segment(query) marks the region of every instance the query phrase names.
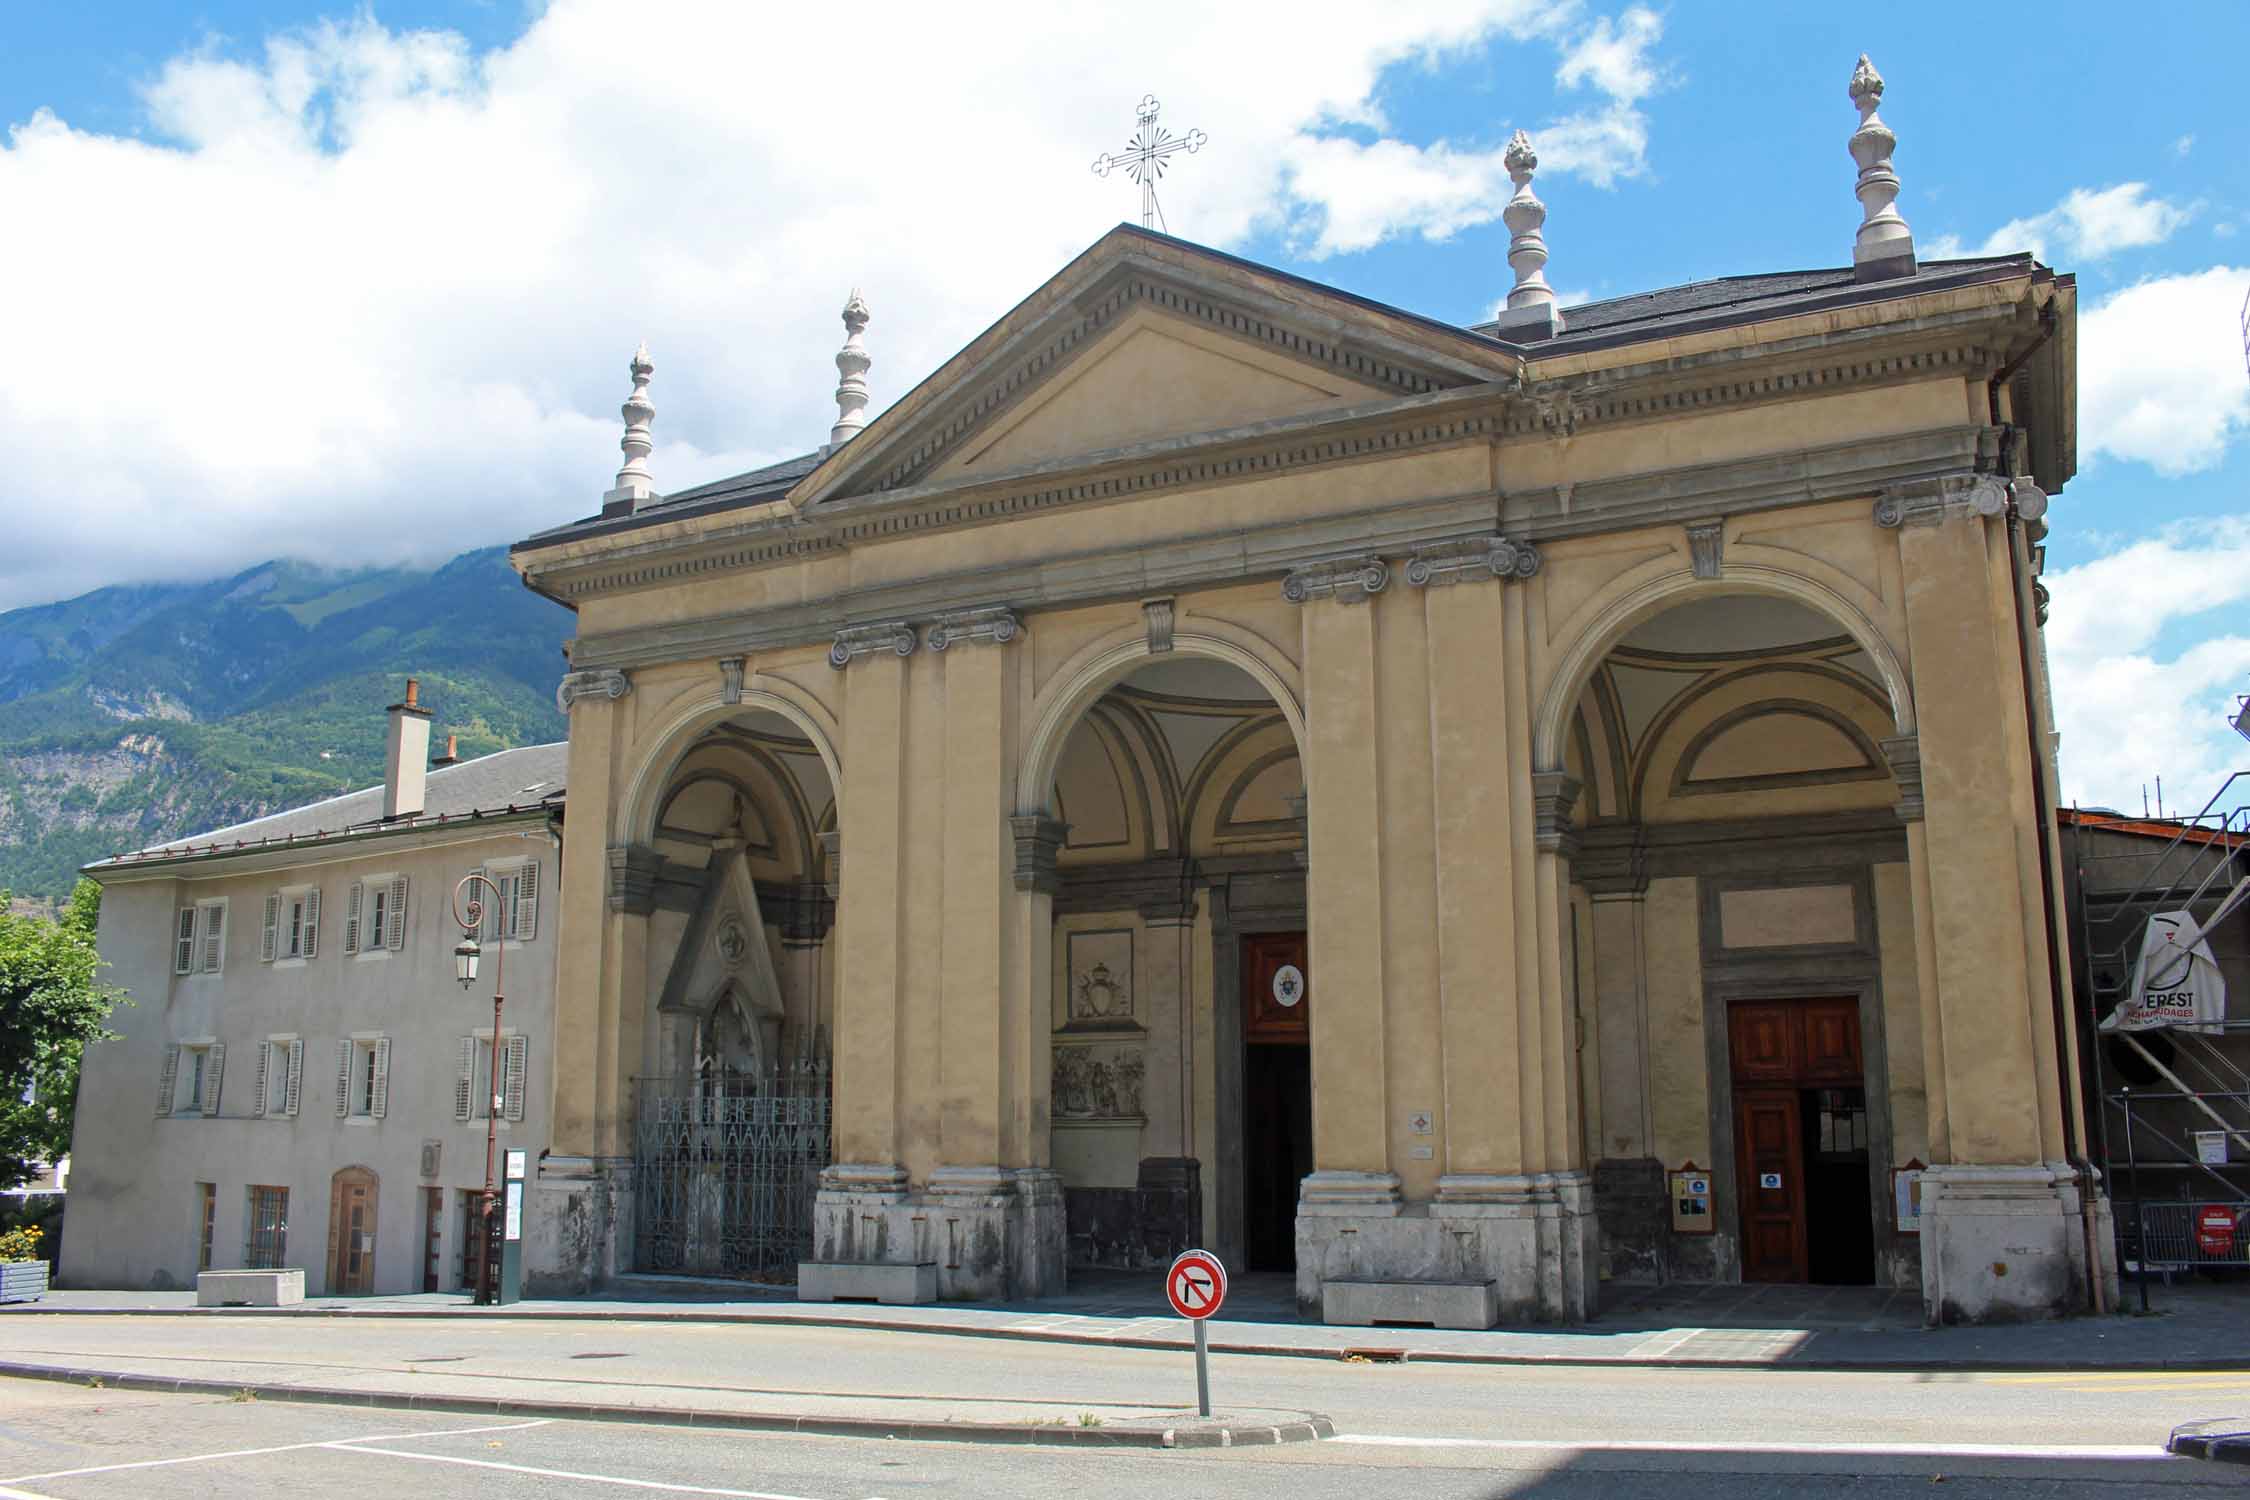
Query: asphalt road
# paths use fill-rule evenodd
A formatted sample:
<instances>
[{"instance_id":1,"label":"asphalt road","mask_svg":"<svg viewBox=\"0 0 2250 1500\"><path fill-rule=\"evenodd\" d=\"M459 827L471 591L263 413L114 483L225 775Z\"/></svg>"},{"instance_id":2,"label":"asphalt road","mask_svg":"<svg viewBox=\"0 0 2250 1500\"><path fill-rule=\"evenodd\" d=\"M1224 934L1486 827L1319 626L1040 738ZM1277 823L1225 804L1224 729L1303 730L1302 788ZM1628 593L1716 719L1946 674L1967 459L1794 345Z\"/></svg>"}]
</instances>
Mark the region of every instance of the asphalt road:
<instances>
[{"instance_id":1,"label":"asphalt road","mask_svg":"<svg viewBox=\"0 0 2250 1500\"><path fill-rule=\"evenodd\" d=\"M0 1492L58 1497L363 1494L407 1485L421 1496L765 1495L817 1500L896 1500L902 1496L1285 1496L1633 1496L1928 1495L1941 1475L1948 1495L2135 1495L2250 1486L2250 1472L2159 1456L2174 1422L2250 1411L2250 1374L1898 1374L1362 1364L1241 1356L1213 1361L1219 1403L1323 1411L1336 1421L1339 1439L1278 1449L1148 1453L779 1436L608 1423L542 1422L91 1390L45 1382L0 1381ZM6 1359L227 1378L762 1410L941 1409L1017 1421L1036 1412L1175 1406L1192 1392L1192 1370L1182 1355L936 1335L702 1324L48 1317L6 1320Z\"/></svg>"}]
</instances>

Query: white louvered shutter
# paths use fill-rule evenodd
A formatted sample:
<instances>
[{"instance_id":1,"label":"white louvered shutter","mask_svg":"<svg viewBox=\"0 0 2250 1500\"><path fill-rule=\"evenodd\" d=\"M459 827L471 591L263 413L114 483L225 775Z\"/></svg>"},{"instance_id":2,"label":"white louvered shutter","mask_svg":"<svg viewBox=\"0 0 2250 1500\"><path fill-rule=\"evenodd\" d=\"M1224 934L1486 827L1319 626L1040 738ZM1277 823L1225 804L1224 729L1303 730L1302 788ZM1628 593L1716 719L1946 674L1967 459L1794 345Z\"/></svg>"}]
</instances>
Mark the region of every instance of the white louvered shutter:
<instances>
[{"instance_id":1,"label":"white louvered shutter","mask_svg":"<svg viewBox=\"0 0 2250 1500\"><path fill-rule=\"evenodd\" d=\"M258 1053L258 1061L252 1113L254 1117L266 1116L270 1067L274 1049L273 1044L268 1043L261 1046Z\"/></svg>"},{"instance_id":2,"label":"white louvered shutter","mask_svg":"<svg viewBox=\"0 0 2250 1500\"><path fill-rule=\"evenodd\" d=\"M391 1048L390 1038L384 1037L377 1040L374 1047L374 1068L371 1095L370 1114L376 1118L384 1118L387 1113L388 1074Z\"/></svg>"},{"instance_id":3,"label":"white louvered shutter","mask_svg":"<svg viewBox=\"0 0 2250 1500\"><path fill-rule=\"evenodd\" d=\"M204 1115L214 1117L219 1115L224 1062L226 1049L224 1043L215 1043L208 1048L204 1077L204 1096L199 1102L199 1108Z\"/></svg>"},{"instance_id":4,"label":"white louvered shutter","mask_svg":"<svg viewBox=\"0 0 2250 1500\"><path fill-rule=\"evenodd\" d=\"M182 907L178 913L174 974L185 975L193 971L195 953L196 911L194 907Z\"/></svg>"},{"instance_id":5,"label":"white louvered shutter","mask_svg":"<svg viewBox=\"0 0 2250 1500\"><path fill-rule=\"evenodd\" d=\"M269 894L264 900L260 961L271 963L276 959L281 905L281 897L277 894Z\"/></svg>"},{"instance_id":6,"label":"white louvered shutter","mask_svg":"<svg viewBox=\"0 0 2250 1500\"><path fill-rule=\"evenodd\" d=\"M402 950L404 945L406 909L408 894L408 877L398 876L392 880L387 921L387 931L383 939L384 945L394 951Z\"/></svg>"},{"instance_id":7,"label":"white louvered shutter","mask_svg":"<svg viewBox=\"0 0 2250 1500\"><path fill-rule=\"evenodd\" d=\"M292 1040L288 1048L285 1108L286 1115L293 1118L299 1114L304 1054L304 1044L302 1040Z\"/></svg>"},{"instance_id":8,"label":"white louvered shutter","mask_svg":"<svg viewBox=\"0 0 2250 1500\"><path fill-rule=\"evenodd\" d=\"M360 882L353 882L349 888L345 921L344 951L348 956L360 952L360 934L365 886Z\"/></svg>"},{"instance_id":9,"label":"white louvered shutter","mask_svg":"<svg viewBox=\"0 0 2250 1500\"><path fill-rule=\"evenodd\" d=\"M505 1058L504 1117L511 1121L522 1121L524 1112L528 1050L527 1037L519 1036L504 1038Z\"/></svg>"},{"instance_id":10,"label":"white louvered shutter","mask_svg":"<svg viewBox=\"0 0 2250 1500\"><path fill-rule=\"evenodd\" d=\"M462 1038L460 1066L456 1089L455 1116L457 1121L465 1122L473 1118L471 1113L477 1058L477 1041L473 1036Z\"/></svg>"},{"instance_id":11,"label":"white louvered shutter","mask_svg":"<svg viewBox=\"0 0 2250 1500\"><path fill-rule=\"evenodd\" d=\"M335 1111L337 1118L347 1118L350 1111L351 1066L353 1061L354 1048L349 1039L339 1042Z\"/></svg>"},{"instance_id":12,"label":"white louvered shutter","mask_svg":"<svg viewBox=\"0 0 2250 1500\"><path fill-rule=\"evenodd\" d=\"M539 866L535 860L522 866L518 873L512 916L514 929L511 935L518 941L527 942L535 939L537 923Z\"/></svg>"},{"instance_id":13,"label":"white louvered shutter","mask_svg":"<svg viewBox=\"0 0 2250 1500\"><path fill-rule=\"evenodd\" d=\"M181 1048L175 1044L166 1049L160 1071L160 1089L156 1112L159 1117L172 1115Z\"/></svg>"},{"instance_id":14,"label":"white louvered shutter","mask_svg":"<svg viewBox=\"0 0 2250 1500\"><path fill-rule=\"evenodd\" d=\"M202 971L206 973L220 972L223 955L226 908L224 903L203 908L205 923L202 940Z\"/></svg>"},{"instance_id":15,"label":"white louvered shutter","mask_svg":"<svg viewBox=\"0 0 2250 1500\"><path fill-rule=\"evenodd\" d=\"M317 940L321 901L321 893L317 887L305 893L301 956L309 960L317 956Z\"/></svg>"}]
</instances>

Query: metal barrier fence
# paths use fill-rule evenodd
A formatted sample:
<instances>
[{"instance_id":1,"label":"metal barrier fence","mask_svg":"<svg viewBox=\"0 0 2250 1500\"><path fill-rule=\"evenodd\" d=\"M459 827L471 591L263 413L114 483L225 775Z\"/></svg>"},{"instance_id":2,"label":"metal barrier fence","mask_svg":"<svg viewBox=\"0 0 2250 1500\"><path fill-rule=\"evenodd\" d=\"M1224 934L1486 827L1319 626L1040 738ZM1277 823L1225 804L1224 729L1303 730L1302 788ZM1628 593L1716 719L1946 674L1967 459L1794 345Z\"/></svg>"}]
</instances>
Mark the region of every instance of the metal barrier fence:
<instances>
[{"instance_id":1,"label":"metal barrier fence","mask_svg":"<svg viewBox=\"0 0 2250 1500\"><path fill-rule=\"evenodd\" d=\"M2185 1270L2206 1267L2250 1267L2250 1210L2237 1203L2177 1201L2114 1204L2124 1262L2153 1271ZM2208 1245L2202 1228L2206 1214L2224 1215L2228 1226L2224 1248L2218 1247L2216 1235Z\"/></svg>"},{"instance_id":2,"label":"metal barrier fence","mask_svg":"<svg viewBox=\"0 0 2250 1500\"><path fill-rule=\"evenodd\" d=\"M635 1133L635 1262L638 1270L763 1280L788 1277L811 1250L813 1201L819 1173L831 1160L831 1103L827 1068L812 1064L765 1073L705 1072L682 1078L637 1080Z\"/></svg>"}]
</instances>

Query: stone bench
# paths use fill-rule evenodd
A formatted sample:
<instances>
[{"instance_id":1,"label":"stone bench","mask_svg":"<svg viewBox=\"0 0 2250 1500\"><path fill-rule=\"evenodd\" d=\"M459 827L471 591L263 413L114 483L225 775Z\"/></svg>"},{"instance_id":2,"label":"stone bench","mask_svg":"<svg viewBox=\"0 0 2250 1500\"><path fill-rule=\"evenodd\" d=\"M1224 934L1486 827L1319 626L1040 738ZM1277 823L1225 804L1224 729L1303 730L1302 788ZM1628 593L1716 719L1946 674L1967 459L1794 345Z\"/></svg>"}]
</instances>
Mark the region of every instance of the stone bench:
<instances>
[{"instance_id":1,"label":"stone bench","mask_svg":"<svg viewBox=\"0 0 2250 1500\"><path fill-rule=\"evenodd\" d=\"M798 1270L798 1299L809 1302L866 1301L897 1305L929 1303L937 1299L937 1265L933 1262L909 1263L840 1263L800 1262Z\"/></svg>"},{"instance_id":2,"label":"stone bench","mask_svg":"<svg viewBox=\"0 0 2250 1500\"><path fill-rule=\"evenodd\" d=\"M278 1307L302 1303L304 1299L304 1271L299 1269L202 1271L197 1275L197 1306L228 1306Z\"/></svg>"},{"instance_id":3,"label":"stone bench","mask_svg":"<svg viewBox=\"0 0 2250 1500\"><path fill-rule=\"evenodd\" d=\"M1412 1325L1448 1329L1489 1329L1497 1324L1499 1305L1495 1281L1387 1281L1367 1279L1334 1279L1323 1283L1323 1322L1338 1326Z\"/></svg>"}]
</instances>

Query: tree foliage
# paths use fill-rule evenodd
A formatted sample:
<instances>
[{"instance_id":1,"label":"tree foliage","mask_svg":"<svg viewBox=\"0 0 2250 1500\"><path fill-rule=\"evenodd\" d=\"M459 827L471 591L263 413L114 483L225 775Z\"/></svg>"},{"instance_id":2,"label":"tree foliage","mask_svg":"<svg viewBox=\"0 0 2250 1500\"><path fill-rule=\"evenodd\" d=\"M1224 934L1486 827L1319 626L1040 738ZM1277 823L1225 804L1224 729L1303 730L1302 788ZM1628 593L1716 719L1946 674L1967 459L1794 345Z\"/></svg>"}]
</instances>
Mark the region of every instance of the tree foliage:
<instances>
[{"instance_id":1,"label":"tree foliage","mask_svg":"<svg viewBox=\"0 0 2250 1500\"><path fill-rule=\"evenodd\" d=\"M10 914L0 894L0 1189L20 1185L33 1175L35 1163L55 1161L69 1152L81 1056L87 1043L111 1036L104 1026L112 1007L126 997L96 980L100 964L95 939L101 888L83 878L56 919Z\"/></svg>"}]
</instances>

